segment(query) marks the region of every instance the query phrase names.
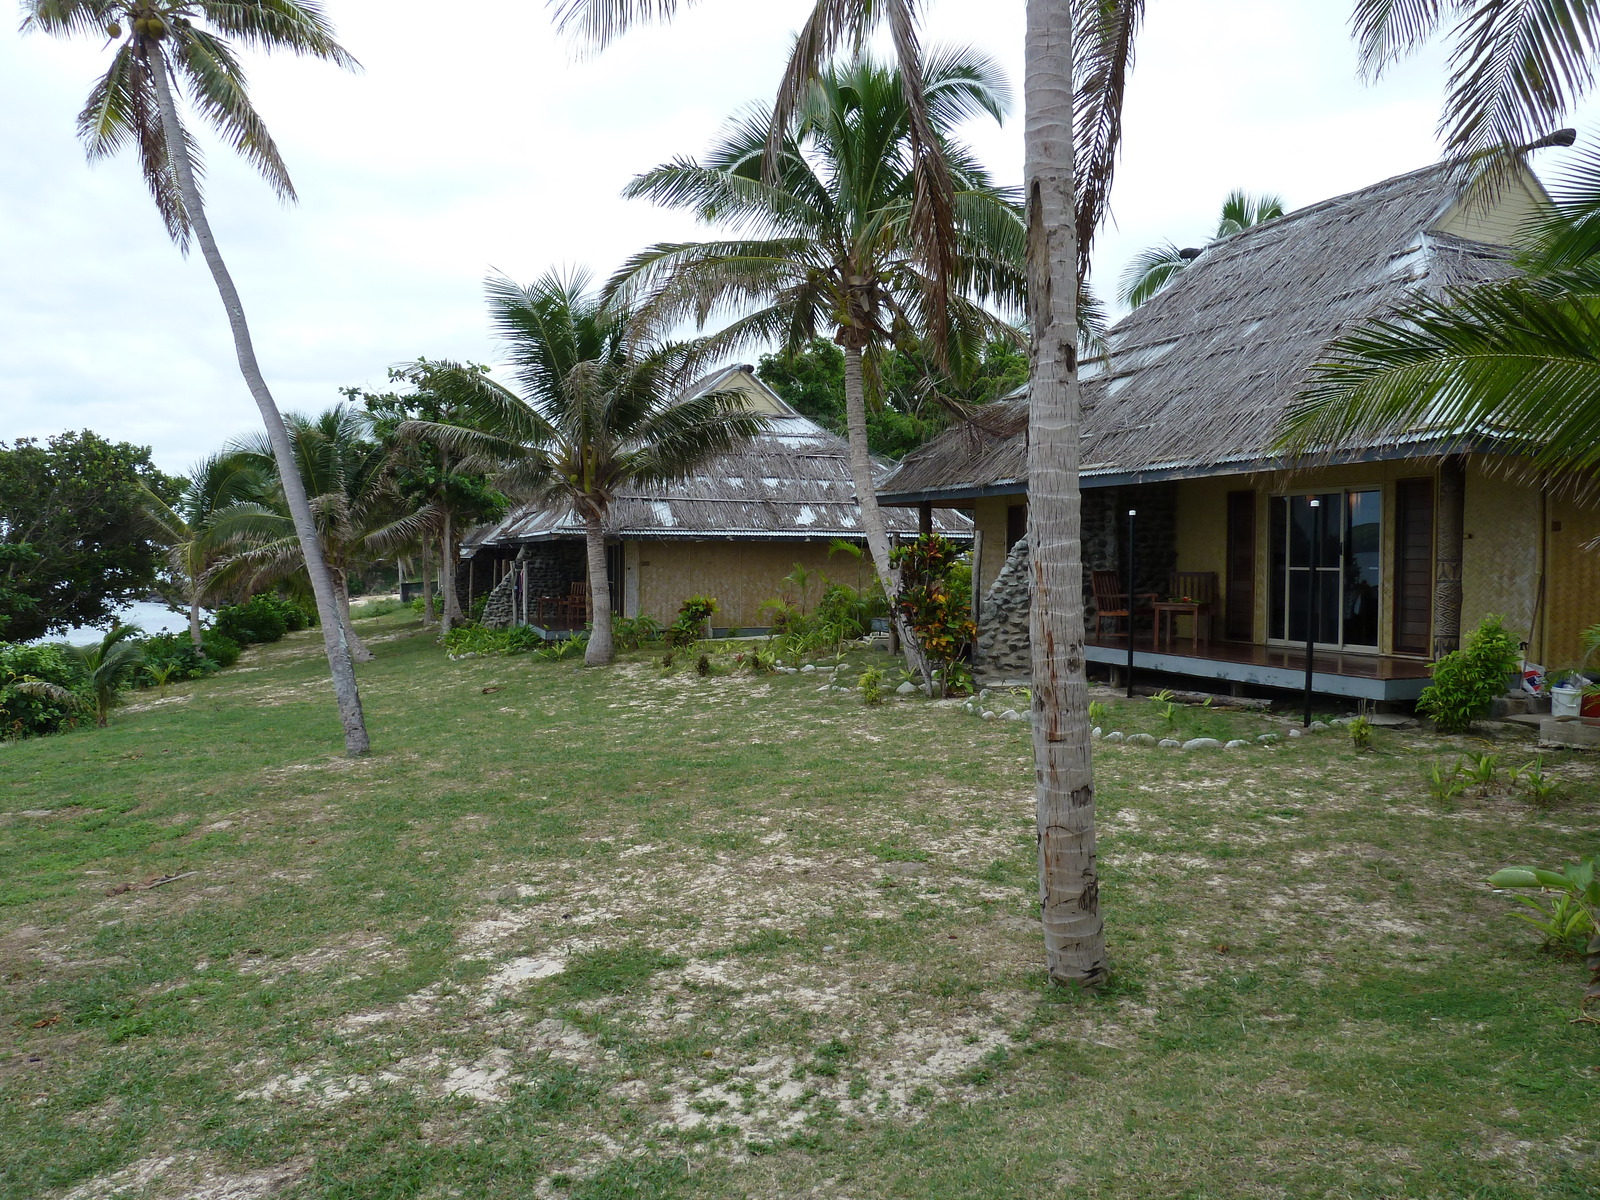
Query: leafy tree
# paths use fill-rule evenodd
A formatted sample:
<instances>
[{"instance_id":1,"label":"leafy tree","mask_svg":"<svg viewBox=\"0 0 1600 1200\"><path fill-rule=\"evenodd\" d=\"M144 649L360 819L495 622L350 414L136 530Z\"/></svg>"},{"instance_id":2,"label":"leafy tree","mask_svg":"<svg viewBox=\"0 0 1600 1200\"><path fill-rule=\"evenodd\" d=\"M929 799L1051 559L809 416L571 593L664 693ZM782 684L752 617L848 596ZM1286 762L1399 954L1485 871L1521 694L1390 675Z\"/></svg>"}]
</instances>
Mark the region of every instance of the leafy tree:
<instances>
[{"instance_id":1,"label":"leafy tree","mask_svg":"<svg viewBox=\"0 0 1600 1200\"><path fill-rule=\"evenodd\" d=\"M358 64L337 42L317 0L24 0L24 31L37 29L59 37L90 36L115 47L107 72L97 80L78 119L78 132L92 160L132 147L137 151L145 178L172 239L186 251L191 237L199 245L227 314L241 372L262 417L317 602L348 755L366 754L369 744L349 651L343 642L332 578L319 553L316 520L296 475L288 431L259 367L242 302L210 228L200 183L203 172L198 147L181 111L183 100L259 173L284 201L296 196L279 151L252 102L235 43L253 51L283 50L353 68Z\"/></svg>"},{"instance_id":2,"label":"leafy tree","mask_svg":"<svg viewBox=\"0 0 1600 1200\"><path fill-rule=\"evenodd\" d=\"M605 520L611 500L620 488L675 480L759 432L763 422L738 391L712 391L683 400L679 392L699 360L693 345L661 339L662 322L624 302L603 300L581 272L565 278L551 273L525 288L501 278L487 284L493 324L509 348L519 395L473 366L431 363L430 386L459 418L453 422L409 421L400 430L461 454L466 469L496 468L494 483L510 495L571 504L584 525L593 622L584 658L588 666L609 663L613 656L611 606L605 559Z\"/></svg>"},{"instance_id":3,"label":"leafy tree","mask_svg":"<svg viewBox=\"0 0 1600 1200\"><path fill-rule=\"evenodd\" d=\"M443 600L441 636L463 620L457 588L461 535L474 525L501 518L508 508L507 498L491 485L486 472L464 470L460 457L449 447L421 435L401 436L400 429L409 421L455 424L466 415L455 410L433 387L433 375L445 367L421 358L414 363L389 370L390 381L411 384L409 392L374 394L346 388L345 395L362 403L371 416L374 435L389 449L393 474L392 485L403 507L422 515L439 544ZM468 363L467 369L488 370Z\"/></svg>"},{"instance_id":4,"label":"leafy tree","mask_svg":"<svg viewBox=\"0 0 1600 1200\"><path fill-rule=\"evenodd\" d=\"M1199 251L1182 249L1169 241L1142 251L1126 268L1119 282L1118 298L1131 309L1137 307L1170 284L1198 256ZM1225 199L1215 230L1208 241L1215 242L1267 221L1284 215L1283 201L1276 195L1253 196L1236 188Z\"/></svg>"},{"instance_id":5,"label":"leafy tree","mask_svg":"<svg viewBox=\"0 0 1600 1200\"><path fill-rule=\"evenodd\" d=\"M825 71L797 104L770 181L763 177L762 152L773 132L769 118L758 112L735 122L703 162L680 158L637 177L624 194L694 211L704 221L731 224L742 236L709 242L657 244L634 256L613 281L612 287L650 294L649 303L674 318L705 320L718 311L742 312L708 344L720 350L776 340L793 351L825 332L843 349L846 427L863 531L876 568L891 596L899 589L867 439L867 408L877 366L889 347L915 339L940 340L958 359L975 355L986 342L1015 332L983 305L1020 305L1026 232L1014 201L950 135L959 121L981 114L1001 119L1008 99L994 64L965 52L939 54L924 73L928 119L952 176L957 257L937 280L923 268L913 232L916 190L909 141L912 120L899 73L865 58ZM895 611L912 661L923 667L914 633Z\"/></svg>"},{"instance_id":6,"label":"leafy tree","mask_svg":"<svg viewBox=\"0 0 1600 1200\"><path fill-rule=\"evenodd\" d=\"M66 628L103 624L120 607L149 593L156 584L163 557L142 521L142 497L147 494L175 498L181 483L152 466L148 449L106 440L89 431L62 433L43 443L23 438L9 446L0 443L0 625L11 640L25 641Z\"/></svg>"},{"instance_id":7,"label":"leafy tree","mask_svg":"<svg viewBox=\"0 0 1600 1200\"><path fill-rule=\"evenodd\" d=\"M867 443L873 455L899 459L946 428L954 417L1017 390L1027 382L1027 354L1010 340L994 340L982 346L979 355L962 361L958 375L939 368L932 354L913 341L905 348L888 348L876 363L877 403L868 406ZM847 434L843 352L834 342L815 337L793 353L767 353L760 356L756 373L792 407L837 434Z\"/></svg>"}]
</instances>

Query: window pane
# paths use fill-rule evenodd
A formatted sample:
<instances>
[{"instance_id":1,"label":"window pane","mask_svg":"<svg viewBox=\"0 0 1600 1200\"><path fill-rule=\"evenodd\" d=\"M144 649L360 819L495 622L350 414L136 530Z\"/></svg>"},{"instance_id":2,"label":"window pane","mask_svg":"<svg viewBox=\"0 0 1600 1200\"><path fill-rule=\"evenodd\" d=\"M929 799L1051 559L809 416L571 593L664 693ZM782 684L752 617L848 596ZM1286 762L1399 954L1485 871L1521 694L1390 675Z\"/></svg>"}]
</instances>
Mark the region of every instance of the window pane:
<instances>
[{"instance_id":1,"label":"window pane","mask_svg":"<svg viewBox=\"0 0 1600 1200\"><path fill-rule=\"evenodd\" d=\"M1378 644L1379 614L1381 590L1381 493L1373 490L1350 493L1348 497L1348 520L1344 564L1344 640L1347 645L1374 646Z\"/></svg>"}]
</instances>

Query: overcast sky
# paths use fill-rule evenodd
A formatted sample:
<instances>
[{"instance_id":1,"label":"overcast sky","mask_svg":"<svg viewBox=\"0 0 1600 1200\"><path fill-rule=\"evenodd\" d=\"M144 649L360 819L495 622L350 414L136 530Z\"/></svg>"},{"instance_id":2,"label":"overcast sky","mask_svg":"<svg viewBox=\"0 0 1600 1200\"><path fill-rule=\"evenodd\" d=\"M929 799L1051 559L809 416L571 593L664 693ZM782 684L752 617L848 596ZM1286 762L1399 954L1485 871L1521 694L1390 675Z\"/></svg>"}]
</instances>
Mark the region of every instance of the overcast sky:
<instances>
[{"instance_id":1,"label":"overcast sky","mask_svg":"<svg viewBox=\"0 0 1600 1200\"><path fill-rule=\"evenodd\" d=\"M541 0L481 0L447 7L415 0L326 0L342 41L365 65L358 75L287 57L252 61L252 91L289 164L302 201L289 209L219 148L209 153L209 213L252 320L259 355L282 408L312 411L337 400L340 385L381 386L387 366L422 355L494 361L480 288L491 269L528 281L553 265L586 266L603 276L632 251L655 240L695 235L690 218L618 197L629 177L678 153L700 153L731 112L771 95L791 36L810 0L707 0L670 27L637 31L600 57L580 60L554 33ZM108 52L97 42L62 43L0 31L0 428L0 441L81 428L151 446L161 466L177 472L229 437L258 427L254 408L237 373L225 320L202 261L182 258L166 238L131 157L86 165L72 122ZM1372 87L1359 81L1342 0L1152 0L1127 107L1126 146L1113 200L1115 222L1098 243L1095 280L1103 296L1130 255L1157 240L1199 244L1230 187L1278 191L1292 209L1431 162L1443 72L1438 54L1423 55ZM966 43L995 57L1020 88L1023 0L929 0L929 42ZM1021 178L1021 111L1003 127L972 125L966 135L1003 181Z\"/></svg>"}]
</instances>

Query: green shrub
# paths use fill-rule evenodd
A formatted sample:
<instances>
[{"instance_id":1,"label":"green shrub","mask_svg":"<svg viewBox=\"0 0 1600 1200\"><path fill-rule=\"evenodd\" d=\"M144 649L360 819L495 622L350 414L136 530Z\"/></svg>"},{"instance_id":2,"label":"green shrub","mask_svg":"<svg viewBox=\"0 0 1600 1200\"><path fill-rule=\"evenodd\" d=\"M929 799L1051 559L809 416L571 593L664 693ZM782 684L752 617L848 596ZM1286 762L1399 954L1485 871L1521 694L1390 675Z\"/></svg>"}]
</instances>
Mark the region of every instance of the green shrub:
<instances>
[{"instance_id":1,"label":"green shrub","mask_svg":"<svg viewBox=\"0 0 1600 1200\"><path fill-rule=\"evenodd\" d=\"M282 639L289 630L289 616L283 611L288 603L268 594L254 596L242 604L225 606L216 610L212 622L212 629L242 646L275 642Z\"/></svg>"},{"instance_id":2,"label":"green shrub","mask_svg":"<svg viewBox=\"0 0 1600 1200\"><path fill-rule=\"evenodd\" d=\"M213 629L203 633L203 649L206 657L216 663L219 669L230 667L237 662L242 652L240 644L230 637Z\"/></svg>"},{"instance_id":3,"label":"green shrub","mask_svg":"<svg viewBox=\"0 0 1600 1200\"><path fill-rule=\"evenodd\" d=\"M87 681L80 664L59 646L0 643L0 741L54 733L76 724L87 703Z\"/></svg>"},{"instance_id":4,"label":"green shrub","mask_svg":"<svg viewBox=\"0 0 1600 1200\"><path fill-rule=\"evenodd\" d=\"M1521 658L1518 642L1503 627L1503 617L1491 614L1484 619L1468 638L1465 646L1440 658L1432 667L1433 683L1418 697L1418 710L1433 719L1441 733L1463 733L1469 731L1473 721L1487 714L1493 701L1507 690L1510 675L1518 668Z\"/></svg>"},{"instance_id":5,"label":"green shrub","mask_svg":"<svg viewBox=\"0 0 1600 1200\"><path fill-rule=\"evenodd\" d=\"M537 631L528 626L514 626L504 629L491 629L475 624L454 626L442 640L447 653L457 657L469 654L488 655L514 655L542 650L546 644Z\"/></svg>"},{"instance_id":6,"label":"green shrub","mask_svg":"<svg viewBox=\"0 0 1600 1200\"><path fill-rule=\"evenodd\" d=\"M391 599L378 599L365 602L352 608L351 615L352 619L364 619L385 616L401 610L404 606L397 600Z\"/></svg>"},{"instance_id":7,"label":"green shrub","mask_svg":"<svg viewBox=\"0 0 1600 1200\"><path fill-rule=\"evenodd\" d=\"M648 615L642 615L632 619L613 614L613 636L615 644L620 648L634 650L661 640L664 632L660 623Z\"/></svg>"},{"instance_id":8,"label":"green shrub","mask_svg":"<svg viewBox=\"0 0 1600 1200\"><path fill-rule=\"evenodd\" d=\"M884 697L884 675L881 669L871 668L861 674L858 680L858 686L862 694L863 703L870 706L880 704Z\"/></svg>"},{"instance_id":9,"label":"green shrub","mask_svg":"<svg viewBox=\"0 0 1600 1200\"><path fill-rule=\"evenodd\" d=\"M203 649L195 646L187 633L168 633L149 636L141 642L145 664L152 680L164 673L165 682L175 682L202 677L218 670L218 664L206 655Z\"/></svg>"}]
</instances>

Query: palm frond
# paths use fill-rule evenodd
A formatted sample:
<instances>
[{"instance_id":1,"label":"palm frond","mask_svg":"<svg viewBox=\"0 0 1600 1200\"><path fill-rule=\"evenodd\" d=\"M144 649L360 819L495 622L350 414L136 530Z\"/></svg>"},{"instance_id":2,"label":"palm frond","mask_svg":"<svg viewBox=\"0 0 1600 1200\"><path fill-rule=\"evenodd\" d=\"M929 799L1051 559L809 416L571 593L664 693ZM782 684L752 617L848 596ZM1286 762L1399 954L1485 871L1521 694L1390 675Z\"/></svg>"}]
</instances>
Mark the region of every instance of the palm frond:
<instances>
[{"instance_id":1,"label":"palm frond","mask_svg":"<svg viewBox=\"0 0 1600 1200\"><path fill-rule=\"evenodd\" d=\"M1157 246L1148 248L1135 257L1124 270L1118 285L1118 299L1129 308L1136 308L1165 287L1189 264L1175 243L1166 242Z\"/></svg>"},{"instance_id":2,"label":"palm frond","mask_svg":"<svg viewBox=\"0 0 1600 1200\"><path fill-rule=\"evenodd\" d=\"M670 21L680 8L693 4L696 0L546 0L547 6L555 11L557 30L574 36L598 50L635 26L657 20Z\"/></svg>"},{"instance_id":3,"label":"palm frond","mask_svg":"<svg viewBox=\"0 0 1600 1200\"><path fill-rule=\"evenodd\" d=\"M1600 466L1600 269L1591 268L1541 280L1515 280L1414 298L1389 319L1369 324L1334 343L1326 360L1314 368L1299 399L1286 416L1279 444L1299 454L1342 445L1352 439L1375 440L1423 433L1446 444L1467 445L1475 439L1493 439L1502 450L1525 456L1538 468L1591 472Z\"/></svg>"},{"instance_id":4,"label":"palm frond","mask_svg":"<svg viewBox=\"0 0 1600 1200\"><path fill-rule=\"evenodd\" d=\"M1094 236L1107 217L1115 168L1121 145L1126 84L1134 65L1135 38L1143 19L1144 0L1071 0L1073 16L1075 110L1077 238L1080 279L1088 280L1090 257Z\"/></svg>"},{"instance_id":5,"label":"palm frond","mask_svg":"<svg viewBox=\"0 0 1600 1200\"><path fill-rule=\"evenodd\" d=\"M244 71L226 43L208 32L190 27L175 38L169 58L176 74L181 74L188 97L237 154L258 171L282 200L294 201L296 193L280 153L248 95Z\"/></svg>"},{"instance_id":6,"label":"palm frond","mask_svg":"<svg viewBox=\"0 0 1600 1200\"><path fill-rule=\"evenodd\" d=\"M286 50L296 55L328 61L346 70L359 70L360 63L336 41L333 29L319 0L200 0L200 7L207 21L220 32L235 38L242 44L261 51Z\"/></svg>"}]
</instances>

